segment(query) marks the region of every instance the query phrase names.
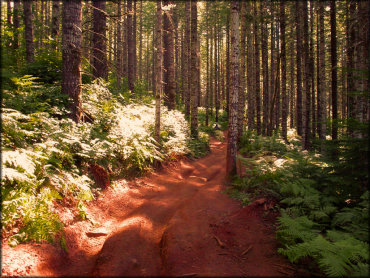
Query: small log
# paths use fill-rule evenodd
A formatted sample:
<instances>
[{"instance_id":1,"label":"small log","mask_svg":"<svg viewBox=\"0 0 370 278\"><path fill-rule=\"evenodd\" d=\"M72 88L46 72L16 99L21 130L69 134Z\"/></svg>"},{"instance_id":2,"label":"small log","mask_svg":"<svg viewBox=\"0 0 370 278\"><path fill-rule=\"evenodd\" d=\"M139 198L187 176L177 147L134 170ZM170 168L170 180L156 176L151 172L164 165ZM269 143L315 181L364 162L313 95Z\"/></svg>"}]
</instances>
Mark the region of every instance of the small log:
<instances>
[{"instance_id":1,"label":"small log","mask_svg":"<svg viewBox=\"0 0 370 278\"><path fill-rule=\"evenodd\" d=\"M214 234L214 237L221 248L225 248L226 247L224 243L216 236Z\"/></svg>"},{"instance_id":2,"label":"small log","mask_svg":"<svg viewBox=\"0 0 370 278\"><path fill-rule=\"evenodd\" d=\"M243 256L249 252L253 247L251 244L246 250L241 253L241 256Z\"/></svg>"}]
</instances>

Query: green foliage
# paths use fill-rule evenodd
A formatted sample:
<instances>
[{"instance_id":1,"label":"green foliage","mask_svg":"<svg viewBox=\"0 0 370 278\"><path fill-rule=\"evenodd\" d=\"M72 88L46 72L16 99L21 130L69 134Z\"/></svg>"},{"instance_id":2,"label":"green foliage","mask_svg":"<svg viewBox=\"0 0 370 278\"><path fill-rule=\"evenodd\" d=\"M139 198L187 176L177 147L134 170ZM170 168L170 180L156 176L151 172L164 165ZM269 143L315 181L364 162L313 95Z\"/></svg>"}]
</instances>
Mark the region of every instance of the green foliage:
<instances>
[{"instance_id":1,"label":"green foliage","mask_svg":"<svg viewBox=\"0 0 370 278\"><path fill-rule=\"evenodd\" d=\"M205 156L210 150L209 143L209 135L205 133L201 132L199 132L199 134L198 139L192 139L188 141L188 145L189 153L188 155L193 158L197 158Z\"/></svg>"},{"instance_id":2,"label":"green foliage","mask_svg":"<svg viewBox=\"0 0 370 278\"><path fill-rule=\"evenodd\" d=\"M266 187L275 193L274 197L280 200L282 216L278 220L279 225L277 233L277 237L283 245L278 251L287 256L291 262L298 262L305 257L311 257L325 274L332 276L344 276L362 274L368 274L369 258L368 246L369 228L369 192L364 190L364 181L367 176L364 167L354 159L359 157L358 152L362 147L358 144L349 145L354 141L345 139L339 143L341 147L334 152L327 146L325 155L321 155L299 150L296 144L286 143L276 136L270 137L261 137L249 131L242 136L240 152L244 157L238 157L246 167L245 178L236 178L233 183L233 189L239 193L231 192L239 198L249 199L256 198L260 193L267 196ZM292 143L295 137L291 131L289 136ZM354 163L358 166L348 166L349 162Z\"/></svg>"}]
</instances>

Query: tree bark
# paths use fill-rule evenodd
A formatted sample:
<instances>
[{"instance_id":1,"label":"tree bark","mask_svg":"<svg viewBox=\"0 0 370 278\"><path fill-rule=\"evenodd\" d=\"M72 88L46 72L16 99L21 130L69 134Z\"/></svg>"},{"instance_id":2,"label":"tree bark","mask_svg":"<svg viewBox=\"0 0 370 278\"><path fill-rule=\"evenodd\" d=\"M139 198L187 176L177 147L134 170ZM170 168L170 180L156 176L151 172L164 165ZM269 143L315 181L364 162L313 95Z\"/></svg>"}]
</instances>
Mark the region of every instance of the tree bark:
<instances>
[{"instance_id":1,"label":"tree bark","mask_svg":"<svg viewBox=\"0 0 370 278\"><path fill-rule=\"evenodd\" d=\"M240 16L241 16L240 20L241 24L240 47L241 48L240 53L240 76L238 100L238 132L237 141L239 142L244 130L244 123L245 101L245 70L246 72L245 65L245 59L246 37L246 2L240 2L241 7Z\"/></svg>"},{"instance_id":2,"label":"tree bark","mask_svg":"<svg viewBox=\"0 0 370 278\"><path fill-rule=\"evenodd\" d=\"M338 132L337 121L338 117L337 110L337 46L336 23L336 4L334 0L330 0L330 15L331 37L331 51L330 49L331 55L331 77L332 109L332 140L337 140L338 136Z\"/></svg>"},{"instance_id":3,"label":"tree bark","mask_svg":"<svg viewBox=\"0 0 370 278\"><path fill-rule=\"evenodd\" d=\"M20 0L14 0L14 7L13 12L14 10L13 21L14 35L13 44L13 48L14 50L19 49L19 36L20 18Z\"/></svg>"},{"instance_id":4,"label":"tree bark","mask_svg":"<svg viewBox=\"0 0 370 278\"><path fill-rule=\"evenodd\" d=\"M301 3L302 2L298 1L295 3L296 7L296 49L297 52L296 57L296 83L297 81L296 87L297 91L296 96L296 121L297 131L298 135L302 136L302 128L303 122L302 115L303 117L302 108L302 63L301 65L302 59L302 27L301 18L302 14Z\"/></svg>"},{"instance_id":5,"label":"tree bark","mask_svg":"<svg viewBox=\"0 0 370 278\"><path fill-rule=\"evenodd\" d=\"M192 138L198 138L198 118L197 107L198 99L197 101L198 93L198 80L197 57L197 35L198 37L197 28L197 0L192 0L191 3L191 61L191 117L191 126L190 124L191 134Z\"/></svg>"},{"instance_id":6,"label":"tree bark","mask_svg":"<svg viewBox=\"0 0 370 278\"><path fill-rule=\"evenodd\" d=\"M230 90L230 102L229 121L227 145L226 175L229 178L236 173L236 166L237 144L238 122L238 104L239 82L239 14L239 5L238 1L232 1L231 4L230 27L231 39L230 76L231 77L230 82L231 87Z\"/></svg>"},{"instance_id":7,"label":"tree bark","mask_svg":"<svg viewBox=\"0 0 370 278\"><path fill-rule=\"evenodd\" d=\"M169 110L173 110L175 107L175 81L174 48L174 39L173 12L172 8L165 11L163 18L163 36L164 52L163 56L164 76L164 103L168 108ZM163 2L164 6L173 5L173 2L169 0L166 0Z\"/></svg>"},{"instance_id":8,"label":"tree bark","mask_svg":"<svg viewBox=\"0 0 370 278\"><path fill-rule=\"evenodd\" d=\"M34 62L34 37L33 22L32 7L32 3L33 2L24 0L23 3L24 22L25 26L25 33L26 53L26 59L27 63L31 63Z\"/></svg>"},{"instance_id":9,"label":"tree bark","mask_svg":"<svg viewBox=\"0 0 370 278\"><path fill-rule=\"evenodd\" d=\"M262 60L262 64L263 86L263 116L262 131L262 135L267 135L267 130L269 119L268 115L269 113L269 84L268 61L268 48L267 41L268 37L267 24L265 17L266 17L266 11L265 3L261 1L260 5L261 19L262 17L261 28L261 40Z\"/></svg>"},{"instance_id":10,"label":"tree bark","mask_svg":"<svg viewBox=\"0 0 370 278\"><path fill-rule=\"evenodd\" d=\"M190 14L191 12L190 1L186 1L185 4L185 22L184 47L185 56L184 63L184 87L185 109L185 117L190 120L190 39L191 41L190 34Z\"/></svg>"},{"instance_id":11,"label":"tree bark","mask_svg":"<svg viewBox=\"0 0 370 278\"><path fill-rule=\"evenodd\" d=\"M106 11L106 2L98 0L93 0L93 74L94 78L99 78L108 79L107 50L107 45L106 30L107 32L105 9Z\"/></svg>"},{"instance_id":12,"label":"tree bark","mask_svg":"<svg viewBox=\"0 0 370 278\"><path fill-rule=\"evenodd\" d=\"M258 21L257 14L258 16L257 8L257 4L258 3L254 2L254 22L255 52L255 67L256 69L255 74L256 78L255 82L256 88L255 92L256 102L255 100L256 106L256 114L257 134L260 135L261 133L261 110L260 89L260 55L259 46L258 25Z\"/></svg>"},{"instance_id":13,"label":"tree bark","mask_svg":"<svg viewBox=\"0 0 370 278\"><path fill-rule=\"evenodd\" d=\"M127 71L128 77L128 86L133 96L135 93L134 89L135 81L135 56L136 48L133 33L134 32L133 27L133 12L132 1L134 0L127 0L127 13L128 11L127 20L127 32L126 30L127 37L128 61L128 73Z\"/></svg>"},{"instance_id":14,"label":"tree bark","mask_svg":"<svg viewBox=\"0 0 370 278\"><path fill-rule=\"evenodd\" d=\"M161 102L162 84L162 13L161 0L157 0L156 26L155 46L156 52L155 50L156 68L156 75L154 87L155 87L155 104L156 102L155 111L155 133L154 137L157 142L160 143L160 125L161 111L160 106Z\"/></svg>"},{"instance_id":15,"label":"tree bark","mask_svg":"<svg viewBox=\"0 0 370 278\"><path fill-rule=\"evenodd\" d=\"M82 24L82 6L81 1L67 1L63 2L62 25L62 30L63 34L62 41L62 93L69 95L71 101L70 105L71 111L71 118L78 123L81 118L81 85L82 81L81 76L81 66Z\"/></svg>"},{"instance_id":16,"label":"tree bark","mask_svg":"<svg viewBox=\"0 0 370 278\"><path fill-rule=\"evenodd\" d=\"M246 51L247 57L247 69L246 67L247 73L247 109L248 129L251 130L255 129L254 116L255 107L254 102L255 91L254 88L254 80L255 76L254 71L255 64L253 61L253 48L252 25L252 21L248 20L246 25L247 47ZM246 10L249 10L248 15L251 19L253 13L251 12L252 6L251 2L246 2L247 7Z\"/></svg>"},{"instance_id":17,"label":"tree bark","mask_svg":"<svg viewBox=\"0 0 370 278\"><path fill-rule=\"evenodd\" d=\"M286 25L285 18L285 2L281 0L280 5L280 21L281 43L281 78L282 100L282 118L281 122L282 132L282 137L283 137L286 142L287 140L287 126L288 104L288 100L286 90L286 48L285 29Z\"/></svg>"}]
</instances>

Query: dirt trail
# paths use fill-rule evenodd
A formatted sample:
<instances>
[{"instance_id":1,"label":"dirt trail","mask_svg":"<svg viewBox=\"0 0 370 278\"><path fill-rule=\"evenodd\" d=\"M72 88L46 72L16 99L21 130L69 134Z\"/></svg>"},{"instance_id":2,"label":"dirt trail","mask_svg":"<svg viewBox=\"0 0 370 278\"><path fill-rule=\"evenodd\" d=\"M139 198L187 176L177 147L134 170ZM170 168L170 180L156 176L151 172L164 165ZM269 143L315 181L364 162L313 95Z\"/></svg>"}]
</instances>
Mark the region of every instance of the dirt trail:
<instances>
[{"instance_id":1,"label":"dirt trail","mask_svg":"<svg viewBox=\"0 0 370 278\"><path fill-rule=\"evenodd\" d=\"M80 276L253 276L293 276L298 274L281 255L277 255L277 245L274 234L275 230L273 223L277 213L257 203L243 208L236 201L229 198L224 192L226 143L211 140L211 154L197 161L182 161L175 167L170 167L128 183L123 182L120 186L106 190L105 195L89 204L89 214L92 221L72 221L66 228L66 234L68 253L60 251L57 247L45 244L36 244L20 245L12 250L7 246L3 253L9 253L4 266L8 267L17 260L14 252L28 251L29 257L22 259L29 261L27 275ZM13 270L3 271L3 274L17 274ZM22 270L18 270L18 274L22 274Z\"/></svg>"}]
</instances>

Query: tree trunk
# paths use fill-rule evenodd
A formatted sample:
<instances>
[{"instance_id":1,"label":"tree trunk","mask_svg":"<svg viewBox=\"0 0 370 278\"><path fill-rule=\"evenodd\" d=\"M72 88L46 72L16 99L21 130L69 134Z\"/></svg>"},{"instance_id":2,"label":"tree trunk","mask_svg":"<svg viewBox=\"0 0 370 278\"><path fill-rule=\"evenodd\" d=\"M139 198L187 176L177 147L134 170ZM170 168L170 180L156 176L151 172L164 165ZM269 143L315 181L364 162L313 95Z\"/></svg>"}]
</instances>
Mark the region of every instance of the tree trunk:
<instances>
[{"instance_id":1,"label":"tree trunk","mask_svg":"<svg viewBox=\"0 0 370 278\"><path fill-rule=\"evenodd\" d=\"M246 51L247 57L247 69L246 67L247 73L247 112L248 126L248 130L252 130L255 128L254 117L254 113L255 109L254 100L255 93L254 86L255 85L254 80L255 75L254 72L255 63L253 61L253 48L252 25L252 21L248 20L246 25L247 47ZM247 7L246 10L249 10L248 15L249 17L253 16L251 11L252 7L251 1L246 3Z\"/></svg>"},{"instance_id":2,"label":"tree trunk","mask_svg":"<svg viewBox=\"0 0 370 278\"><path fill-rule=\"evenodd\" d=\"M156 52L155 50L156 68L156 75L154 87L155 87L155 104L156 102L155 111L155 128L154 137L157 142L160 143L160 125L161 111L160 106L161 102L162 84L162 13L161 0L157 0L156 27L155 46Z\"/></svg>"},{"instance_id":3,"label":"tree trunk","mask_svg":"<svg viewBox=\"0 0 370 278\"><path fill-rule=\"evenodd\" d=\"M14 7L13 12L14 10L13 20L14 36L13 43L13 47L15 50L19 48L19 36L20 18L20 0L14 0Z\"/></svg>"},{"instance_id":4,"label":"tree trunk","mask_svg":"<svg viewBox=\"0 0 370 278\"><path fill-rule=\"evenodd\" d=\"M238 104L239 82L239 5L238 1L232 1L231 4L230 27L231 39L230 76L231 77L230 82L231 87L230 90L230 102L229 121L227 145L226 174L228 179L236 173L236 166L237 144L238 122Z\"/></svg>"},{"instance_id":5,"label":"tree trunk","mask_svg":"<svg viewBox=\"0 0 370 278\"><path fill-rule=\"evenodd\" d=\"M191 126L190 124L191 134L192 138L198 138L198 118L197 107L198 99L197 101L198 93L198 80L197 57L197 35L198 37L197 28L197 0L192 0L191 3L191 61Z\"/></svg>"},{"instance_id":6,"label":"tree trunk","mask_svg":"<svg viewBox=\"0 0 370 278\"><path fill-rule=\"evenodd\" d=\"M139 59L138 64L139 62L138 71L138 76L140 80L143 79L143 67L142 63L143 47L143 10L143 4L142 0L140 0L140 12L139 31Z\"/></svg>"},{"instance_id":7,"label":"tree trunk","mask_svg":"<svg viewBox=\"0 0 370 278\"><path fill-rule=\"evenodd\" d=\"M281 78L282 100L282 118L281 122L282 132L282 136L286 142L287 140L287 126L288 104L288 100L286 92L286 48L285 29L286 25L285 18L285 2L281 0L280 5L280 21L281 43L281 58L280 56L281 62Z\"/></svg>"},{"instance_id":8,"label":"tree trunk","mask_svg":"<svg viewBox=\"0 0 370 278\"><path fill-rule=\"evenodd\" d=\"M226 112L229 113L229 109L230 81L230 27L229 29L230 22L229 24L230 18L230 14L227 15L226 24L226 97L227 99Z\"/></svg>"},{"instance_id":9,"label":"tree trunk","mask_svg":"<svg viewBox=\"0 0 370 278\"><path fill-rule=\"evenodd\" d=\"M304 71L304 90L305 94L304 103L303 139L303 149L309 149L310 145L310 124L311 94L310 96L311 88L311 73L310 68L309 45L308 21L307 1L303 1L303 21L304 19L303 32L304 41L303 43Z\"/></svg>"},{"instance_id":10,"label":"tree trunk","mask_svg":"<svg viewBox=\"0 0 370 278\"><path fill-rule=\"evenodd\" d=\"M117 86L120 90L121 86L121 79L123 71L122 68L122 13L121 0L118 0L117 4L118 14L117 33L117 55L116 59L117 79Z\"/></svg>"},{"instance_id":11,"label":"tree trunk","mask_svg":"<svg viewBox=\"0 0 370 278\"><path fill-rule=\"evenodd\" d=\"M261 133L261 110L260 89L260 57L259 44L258 27L257 8L257 4L258 3L254 2L254 26L255 48L255 67L256 69L255 74L256 78L255 82L256 88L255 92L256 102L255 100L256 106L256 114L257 134L260 135Z\"/></svg>"},{"instance_id":12,"label":"tree trunk","mask_svg":"<svg viewBox=\"0 0 370 278\"><path fill-rule=\"evenodd\" d=\"M93 13L93 74L94 78L99 78L108 79L107 53L107 43L106 32L107 28L106 23L106 17L105 13L106 7L106 2L98 0L93 0L93 8L94 6Z\"/></svg>"},{"instance_id":13,"label":"tree trunk","mask_svg":"<svg viewBox=\"0 0 370 278\"><path fill-rule=\"evenodd\" d=\"M268 119L269 105L269 85L268 62L268 49L267 40L268 38L267 23L265 18L266 16L265 8L266 10L265 3L261 1L260 5L261 19L262 17L261 28L261 40L262 60L262 64L263 86L263 116L262 131L262 135L266 135L267 134L267 130L269 118Z\"/></svg>"},{"instance_id":14,"label":"tree trunk","mask_svg":"<svg viewBox=\"0 0 370 278\"><path fill-rule=\"evenodd\" d=\"M52 27L51 34L52 38L56 39L59 35L59 21L60 9L60 5L59 1L53 1L52 4Z\"/></svg>"},{"instance_id":15,"label":"tree trunk","mask_svg":"<svg viewBox=\"0 0 370 278\"><path fill-rule=\"evenodd\" d=\"M71 118L78 123L81 118L81 85L82 81L81 76L81 56L82 34L82 6L81 1L63 1L62 28L63 35L62 40L62 59L63 63L62 68L62 93L69 95L71 101L70 105L71 109Z\"/></svg>"},{"instance_id":16,"label":"tree trunk","mask_svg":"<svg viewBox=\"0 0 370 278\"><path fill-rule=\"evenodd\" d=\"M318 112L320 117L318 117L319 127L319 135L322 142L326 139L326 86L325 63L325 41L324 22L324 18L325 2L319 2L319 60L319 68L318 66L319 74L319 86L320 90L319 91L320 99L318 99Z\"/></svg>"},{"instance_id":17,"label":"tree trunk","mask_svg":"<svg viewBox=\"0 0 370 278\"><path fill-rule=\"evenodd\" d=\"M302 115L303 117L302 108L302 67L301 63L302 59L302 29L301 25L302 25L301 21L302 11L301 7L301 3L302 2L298 1L295 3L296 7L296 49L297 53L296 56L296 72L297 70L296 77L297 82L296 87L297 91L296 96L296 119L297 133L302 136L302 128L303 122Z\"/></svg>"},{"instance_id":18,"label":"tree trunk","mask_svg":"<svg viewBox=\"0 0 370 278\"><path fill-rule=\"evenodd\" d=\"M212 54L210 53L209 40L209 24L207 24L206 31L207 31L206 38L206 93L205 102L206 112L205 125L208 126L209 122L209 101L210 87L211 79L209 63L210 59L210 54L212 58ZM206 19L209 23L209 2L206 2Z\"/></svg>"},{"instance_id":19,"label":"tree trunk","mask_svg":"<svg viewBox=\"0 0 370 278\"><path fill-rule=\"evenodd\" d=\"M332 139L337 140L338 135L337 118L338 120L337 109L337 46L336 23L336 4L334 0L330 0L330 15L331 37L331 72L331 76L332 76L331 80L332 102Z\"/></svg>"},{"instance_id":20,"label":"tree trunk","mask_svg":"<svg viewBox=\"0 0 370 278\"><path fill-rule=\"evenodd\" d=\"M34 62L34 37L33 22L32 7L32 3L33 2L24 0L23 3L24 20L25 28L25 33L26 53L26 59L27 63L31 63Z\"/></svg>"},{"instance_id":21,"label":"tree trunk","mask_svg":"<svg viewBox=\"0 0 370 278\"><path fill-rule=\"evenodd\" d=\"M128 11L127 20L127 40L128 58L127 56L128 62L128 73L127 71L128 77L128 86L133 96L135 94L134 90L135 78L135 56L136 48L134 39L133 34L134 30L133 29L133 12L132 1L134 0L127 0L127 13Z\"/></svg>"},{"instance_id":22,"label":"tree trunk","mask_svg":"<svg viewBox=\"0 0 370 278\"><path fill-rule=\"evenodd\" d=\"M190 79L190 39L191 41L190 34L190 14L191 12L190 1L186 1L185 4L185 23L184 48L185 55L184 64L184 87L185 109L185 117L190 120Z\"/></svg>"},{"instance_id":23,"label":"tree trunk","mask_svg":"<svg viewBox=\"0 0 370 278\"><path fill-rule=\"evenodd\" d=\"M163 56L164 76L164 103L170 111L175 108L175 85L174 50L174 39L173 12L172 8L168 10L165 10L163 18L163 30L164 28L163 36L164 52ZM166 0L163 2L164 6L173 5L173 2L169 0Z\"/></svg>"},{"instance_id":24,"label":"tree trunk","mask_svg":"<svg viewBox=\"0 0 370 278\"><path fill-rule=\"evenodd\" d=\"M238 98L238 132L237 141L239 142L240 139L243 133L244 127L244 123L245 101L245 59L246 37L246 3L244 2L240 2L241 6L240 18L241 26L240 49L241 47L240 54L240 80L239 85L240 83Z\"/></svg>"}]
</instances>

